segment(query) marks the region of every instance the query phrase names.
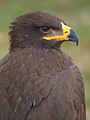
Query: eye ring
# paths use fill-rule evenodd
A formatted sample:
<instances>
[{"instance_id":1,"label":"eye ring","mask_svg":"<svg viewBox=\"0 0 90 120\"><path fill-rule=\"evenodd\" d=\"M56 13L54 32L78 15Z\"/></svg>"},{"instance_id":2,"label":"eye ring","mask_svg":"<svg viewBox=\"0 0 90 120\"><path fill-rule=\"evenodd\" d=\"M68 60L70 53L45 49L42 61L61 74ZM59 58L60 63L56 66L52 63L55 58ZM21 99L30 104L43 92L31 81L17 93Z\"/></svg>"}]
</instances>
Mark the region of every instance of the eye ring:
<instances>
[{"instance_id":1,"label":"eye ring","mask_svg":"<svg viewBox=\"0 0 90 120\"><path fill-rule=\"evenodd\" d=\"M41 28L40 26L40 31L44 33L48 33L50 29L50 28L46 26L42 26Z\"/></svg>"}]
</instances>

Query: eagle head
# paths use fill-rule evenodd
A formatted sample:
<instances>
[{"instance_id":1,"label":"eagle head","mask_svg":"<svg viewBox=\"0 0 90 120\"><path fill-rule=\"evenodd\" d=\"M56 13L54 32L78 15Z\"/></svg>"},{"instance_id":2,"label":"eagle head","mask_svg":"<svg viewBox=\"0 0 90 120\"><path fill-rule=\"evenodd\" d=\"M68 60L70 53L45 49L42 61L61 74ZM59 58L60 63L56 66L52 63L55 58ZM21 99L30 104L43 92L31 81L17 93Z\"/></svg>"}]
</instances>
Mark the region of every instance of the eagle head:
<instances>
[{"instance_id":1,"label":"eagle head","mask_svg":"<svg viewBox=\"0 0 90 120\"><path fill-rule=\"evenodd\" d=\"M24 48L28 46L36 45L46 47L51 47L51 48L57 44L58 44L60 48L60 44L65 41L71 41L76 42L77 46L78 44L78 37L74 30L70 27L62 20L55 16L48 13L42 12L33 12L21 16L17 18L14 22L11 23L10 29L11 29L9 33L10 39L10 50L15 50L15 48Z\"/></svg>"}]
</instances>

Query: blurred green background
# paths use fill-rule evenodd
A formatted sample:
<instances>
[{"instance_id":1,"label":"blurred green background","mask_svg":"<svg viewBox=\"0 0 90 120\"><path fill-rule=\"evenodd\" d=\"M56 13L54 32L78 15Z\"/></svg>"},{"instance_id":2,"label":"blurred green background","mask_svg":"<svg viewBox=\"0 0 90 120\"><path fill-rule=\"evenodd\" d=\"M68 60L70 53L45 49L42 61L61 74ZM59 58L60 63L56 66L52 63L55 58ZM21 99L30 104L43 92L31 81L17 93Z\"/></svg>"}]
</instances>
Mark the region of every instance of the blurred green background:
<instances>
[{"instance_id":1,"label":"blurred green background","mask_svg":"<svg viewBox=\"0 0 90 120\"><path fill-rule=\"evenodd\" d=\"M90 120L90 79L90 72L89 74L90 68L90 39L89 41L90 35L90 0L0 0L0 58L4 57L7 52L8 54L8 49L9 43L8 36L9 26L12 21L18 16L23 14L26 13L34 11L44 11L49 12L56 15L62 19L74 29L76 30L79 36L79 45L77 48L75 44L71 42L65 43L62 45L62 49L73 58L74 62L78 65L82 73L84 79L85 87L86 102L87 108L87 120Z\"/></svg>"}]
</instances>

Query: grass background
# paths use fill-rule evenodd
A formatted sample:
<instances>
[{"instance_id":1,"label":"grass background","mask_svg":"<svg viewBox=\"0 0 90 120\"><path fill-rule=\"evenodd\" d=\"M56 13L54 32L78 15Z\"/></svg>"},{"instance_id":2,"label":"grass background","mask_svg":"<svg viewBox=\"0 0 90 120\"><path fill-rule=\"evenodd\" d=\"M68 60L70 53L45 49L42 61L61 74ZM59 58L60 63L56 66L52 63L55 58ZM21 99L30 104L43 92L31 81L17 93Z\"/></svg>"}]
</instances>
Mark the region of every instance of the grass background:
<instances>
[{"instance_id":1,"label":"grass background","mask_svg":"<svg viewBox=\"0 0 90 120\"><path fill-rule=\"evenodd\" d=\"M89 37L90 39L90 0L0 0L0 58L3 58L8 51L9 43L8 36L9 26L12 21L18 16L28 12L37 11L44 11L49 12L56 15L62 19L73 28L76 30L79 36L79 45L77 48L74 43L69 42L62 45L62 49L73 58L74 62L78 65L82 73L84 79L85 87L86 102L87 108L87 120L90 120L90 79L89 81L90 77L90 42Z\"/></svg>"}]
</instances>

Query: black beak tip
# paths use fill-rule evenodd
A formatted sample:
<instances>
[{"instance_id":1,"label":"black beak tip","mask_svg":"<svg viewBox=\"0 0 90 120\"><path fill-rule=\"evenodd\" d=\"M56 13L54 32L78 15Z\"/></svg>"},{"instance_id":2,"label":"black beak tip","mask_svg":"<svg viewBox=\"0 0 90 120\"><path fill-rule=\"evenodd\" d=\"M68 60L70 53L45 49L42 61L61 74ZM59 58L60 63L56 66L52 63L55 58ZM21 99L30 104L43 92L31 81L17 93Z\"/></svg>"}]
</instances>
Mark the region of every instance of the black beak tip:
<instances>
[{"instance_id":1,"label":"black beak tip","mask_svg":"<svg viewBox=\"0 0 90 120\"><path fill-rule=\"evenodd\" d=\"M76 45L78 46L79 42L77 39Z\"/></svg>"},{"instance_id":2,"label":"black beak tip","mask_svg":"<svg viewBox=\"0 0 90 120\"><path fill-rule=\"evenodd\" d=\"M70 32L70 34L68 36L69 40L73 42L76 42L77 47L78 46L79 40L78 41L78 36L75 31L71 29Z\"/></svg>"}]
</instances>

